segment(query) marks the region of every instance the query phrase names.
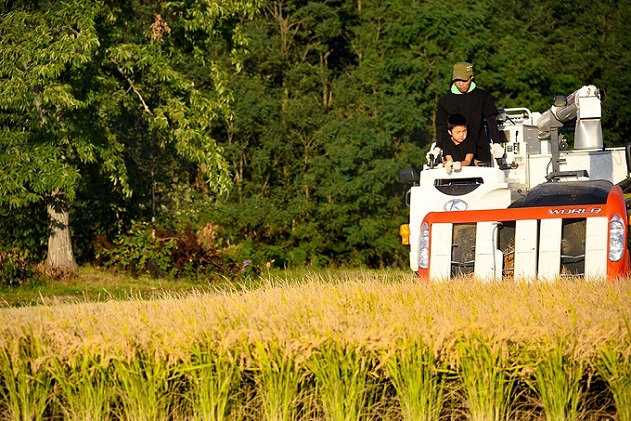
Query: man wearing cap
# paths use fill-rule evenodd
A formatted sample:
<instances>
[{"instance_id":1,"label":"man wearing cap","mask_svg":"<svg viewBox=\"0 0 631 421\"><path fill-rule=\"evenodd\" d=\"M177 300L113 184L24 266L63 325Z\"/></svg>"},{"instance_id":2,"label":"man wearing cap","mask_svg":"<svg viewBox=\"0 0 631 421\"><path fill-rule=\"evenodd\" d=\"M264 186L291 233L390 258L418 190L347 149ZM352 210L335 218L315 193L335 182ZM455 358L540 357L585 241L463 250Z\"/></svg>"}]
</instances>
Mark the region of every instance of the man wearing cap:
<instances>
[{"instance_id":1,"label":"man wearing cap","mask_svg":"<svg viewBox=\"0 0 631 421\"><path fill-rule=\"evenodd\" d=\"M494 101L489 93L477 87L474 81L473 65L464 61L454 64L451 91L440 99L436 116L437 146L442 148L443 142L447 142L450 138L447 128L448 116L454 114L462 114L468 122L468 137L472 138L476 146L475 158L477 163L491 163L491 155L489 141L498 142L500 137L496 119L497 111Z\"/></svg>"}]
</instances>

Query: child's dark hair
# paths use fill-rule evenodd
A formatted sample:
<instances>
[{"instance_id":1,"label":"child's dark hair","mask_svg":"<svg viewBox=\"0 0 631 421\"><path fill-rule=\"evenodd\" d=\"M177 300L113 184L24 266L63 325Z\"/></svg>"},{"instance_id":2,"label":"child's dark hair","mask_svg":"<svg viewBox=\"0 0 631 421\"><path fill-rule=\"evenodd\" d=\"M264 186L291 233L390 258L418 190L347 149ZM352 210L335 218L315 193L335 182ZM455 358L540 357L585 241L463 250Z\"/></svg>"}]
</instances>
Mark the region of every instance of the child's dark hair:
<instances>
[{"instance_id":1,"label":"child's dark hair","mask_svg":"<svg viewBox=\"0 0 631 421\"><path fill-rule=\"evenodd\" d=\"M457 114L453 114L449 115L447 122L447 129L451 131L454 127L459 126L465 126L467 125L467 121L465 117L463 115L456 113Z\"/></svg>"}]
</instances>

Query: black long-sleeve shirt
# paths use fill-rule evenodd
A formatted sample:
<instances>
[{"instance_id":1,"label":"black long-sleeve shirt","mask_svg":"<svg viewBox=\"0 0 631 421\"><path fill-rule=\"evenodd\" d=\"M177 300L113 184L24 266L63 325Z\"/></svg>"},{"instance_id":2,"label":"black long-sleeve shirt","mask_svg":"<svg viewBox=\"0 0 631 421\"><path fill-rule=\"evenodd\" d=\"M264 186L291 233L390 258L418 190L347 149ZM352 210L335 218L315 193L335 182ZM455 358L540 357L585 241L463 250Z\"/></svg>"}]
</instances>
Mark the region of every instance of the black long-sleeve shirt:
<instances>
[{"instance_id":1,"label":"black long-sleeve shirt","mask_svg":"<svg viewBox=\"0 0 631 421\"><path fill-rule=\"evenodd\" d=\"M494 101L489 93L476 87L468 93L460 94L455 94L451 92L442 97L439 101L436 118L437 134L437 146L442 147L450 138L447 128L447 120L449 115L458 113L462 115L467 119L468 133L468 138L472 139L476 146L475 158L483 162L491 162L491 158L489 140L492 142L498 142L500 138L496 120L497 110ZM489 138L487 138L485 127L485 122L488 129Z\"/></svg>"}]
</instances>

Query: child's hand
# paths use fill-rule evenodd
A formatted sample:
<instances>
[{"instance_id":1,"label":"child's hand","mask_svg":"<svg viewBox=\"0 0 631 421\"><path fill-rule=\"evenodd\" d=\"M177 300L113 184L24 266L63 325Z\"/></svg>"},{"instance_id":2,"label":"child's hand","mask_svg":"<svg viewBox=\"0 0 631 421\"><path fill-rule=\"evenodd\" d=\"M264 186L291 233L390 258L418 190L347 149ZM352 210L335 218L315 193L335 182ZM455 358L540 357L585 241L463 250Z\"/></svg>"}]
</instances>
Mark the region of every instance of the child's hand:
<instances>
[{"instance_id":1,"label":"child's hand","mask_svg":"<svg viewBox=\"0 0 631 421\"><path fill-rule=\"evenodd\" d=\"M454 162L452 161L446 161L444 165L446 171L449 175L451 173L453 168Z\"/></svg>"},{"instance_id":2,"label":"child's hand","mask_svg":"<svg viewBox=\"0 0 631 421\"><path fill-rule=\"evenodd\" d=\"M457 172L461 170L461 162L457 161L455 162L453 162L453 170Z\"/></svg>"}]
</instances>

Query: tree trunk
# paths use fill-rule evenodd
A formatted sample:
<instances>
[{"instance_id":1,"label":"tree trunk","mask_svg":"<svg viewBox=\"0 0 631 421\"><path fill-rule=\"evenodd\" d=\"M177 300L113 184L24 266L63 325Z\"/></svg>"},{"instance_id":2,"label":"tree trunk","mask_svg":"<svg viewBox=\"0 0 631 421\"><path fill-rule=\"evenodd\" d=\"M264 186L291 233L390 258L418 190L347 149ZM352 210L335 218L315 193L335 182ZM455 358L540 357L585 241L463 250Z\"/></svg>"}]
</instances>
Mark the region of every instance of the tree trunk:
<instances>
[{"instance_id":1,"label":"tree trunk","mask_svg":"<svg viewBox=\"0 0 631 421\"><path fill-rule=\"evenodd\" d=\"M56 190L51 194L47 207L50 223L50 234L48 242L48 254L45 263L46 272L50 275L57 276L62 276L71 274L77 270L78 266L75 260L71 240L69 228L69 221L68 202L63 191Z\"/></svg>"}]
</instances>

